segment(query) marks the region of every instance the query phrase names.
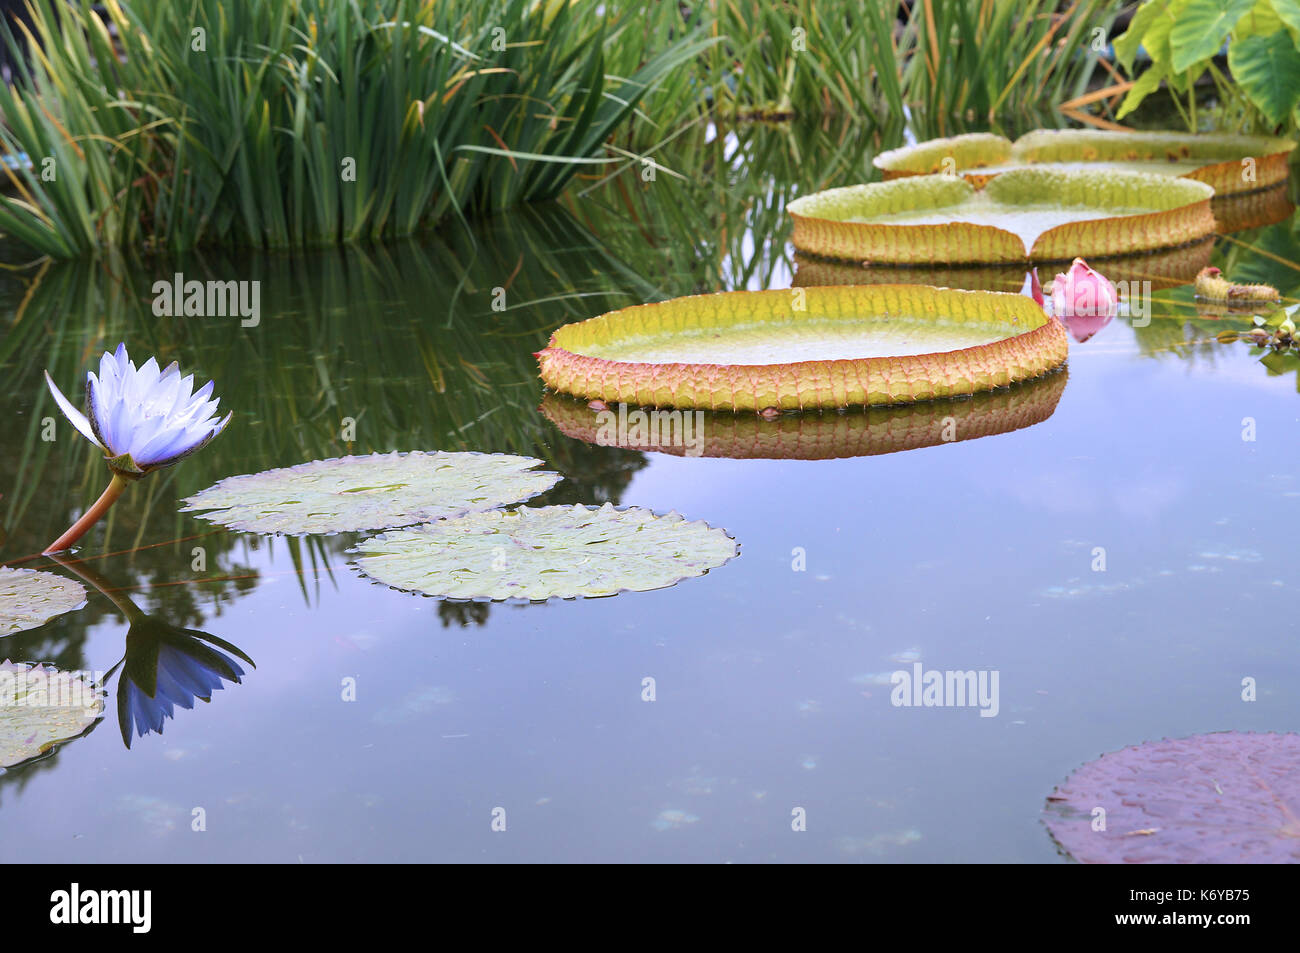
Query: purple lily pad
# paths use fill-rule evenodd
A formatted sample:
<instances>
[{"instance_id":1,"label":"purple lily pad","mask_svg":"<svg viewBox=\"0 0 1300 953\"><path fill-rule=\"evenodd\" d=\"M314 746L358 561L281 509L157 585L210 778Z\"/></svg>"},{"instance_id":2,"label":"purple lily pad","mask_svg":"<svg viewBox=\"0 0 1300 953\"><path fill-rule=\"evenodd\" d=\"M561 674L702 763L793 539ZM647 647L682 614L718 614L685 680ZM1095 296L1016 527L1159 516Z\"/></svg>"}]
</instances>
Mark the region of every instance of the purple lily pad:
<instances>
[{"instance_id":1,"label":"purple lily pad","mask_svg":"<svg viewBox=\"0 0 1300 953\"><path fill-rule=\"evenodd\" d=\"M1047 798L1043 820L1062 852L1082 863L1300 863L1300 734L1227 732L1147 743L1108 753L1078 769Z\"/></svg>"}]
</instances>

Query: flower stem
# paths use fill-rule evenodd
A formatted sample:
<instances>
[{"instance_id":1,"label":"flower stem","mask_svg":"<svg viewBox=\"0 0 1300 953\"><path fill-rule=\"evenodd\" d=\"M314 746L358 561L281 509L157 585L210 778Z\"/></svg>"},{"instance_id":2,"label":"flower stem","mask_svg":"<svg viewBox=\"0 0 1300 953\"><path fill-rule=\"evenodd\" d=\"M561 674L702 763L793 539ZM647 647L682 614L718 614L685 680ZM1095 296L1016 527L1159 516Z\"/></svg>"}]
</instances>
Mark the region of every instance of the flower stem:
<instances>
[{"instance_id":1,"label":"flower stem","mask_svg":"<svg viewBox=\"0 0 1300 953\"><path fill-rule=\"evenodd\" d=\"M101 518L121 495L127 486L127 480L115 472L111 482L94 505L61 536L42 552L48 554L68 550Z\"/></svg>"}]
</instances>

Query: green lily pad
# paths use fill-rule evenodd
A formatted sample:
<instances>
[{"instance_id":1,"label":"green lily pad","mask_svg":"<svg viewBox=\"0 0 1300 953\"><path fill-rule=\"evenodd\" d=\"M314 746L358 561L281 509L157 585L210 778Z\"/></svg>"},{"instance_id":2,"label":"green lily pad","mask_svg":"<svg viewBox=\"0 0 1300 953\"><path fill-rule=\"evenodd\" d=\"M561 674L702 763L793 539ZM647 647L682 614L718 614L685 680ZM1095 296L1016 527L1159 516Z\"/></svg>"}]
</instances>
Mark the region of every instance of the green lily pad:
<instances>
[{"instance_id":1,"label":"green lily pad","mask_svg":"<svg viewBox=\"0 0 1300 953\"><path fill-rule=\"evenodd\" d=\"M43 754L56 745L76 738L89 729L103 714L104 700L102 691L86 679L82 673L63 672L51 667L6 663L0 663L0 769L12 767Z\"/></svg>"},{"instance_id":2,"label":"green lily pad","mask_svg":"<svg viewBox=\"0 0 1300 953\"><path fill-rule=\"evenodd\" d=\"M457 600L487 600L595 597L663 588L723 565L738 553L736 541L726 533L701 521L689 522L676 512L661 516L640 508L617 509L608 503L599 508L577 505L490 511L373 537L359 544L357 566L365 576L397 589Z\"/></svg>"},{"instance_id":3,"label":"green lily pad","mask_svg":"<svg viewBox=\"0 0 1300 953\"><path fill-rule=\"evenodd\" d=\"M86 601L86 590L78 583L55 574L41 571L0 567L0 636L38 627L53 617L77 608Z\"/></svg>"},{"instance_id":4,"label":"green lily pad","mask_svg":"<svg viewBox=\"0 0 1300 953\"><path fill-rule=\"evenodd\" d=\"M236 530L268 534L326 534L407 526L520 502L551 488L561 477L556 473L531 469L544 461L525 456L468 452L416 452L322 459L295 466L227 478L185 500L184 512L200 512L201 517Z\"/></svg>"},{"instance_id":5,"label":"green lily pad","mask_svg":"<svg viewBox=\"0 0 1300 953\"><path fill-rule=\"evenodd\" d=\"M1216 227L1210 204L1214 188L1190 179L1101 168L1068 170L1044 166L1008 169L979 187L956 175L905 176L884 182L836 188L804 196L788 204L794 225L791 238L798 251L835 259L898 264L1040 262L1131 254L1184 245L1208 237Z\"/></svg>"},{"instance_id":6,"label":"green lily pad","mask_svg":"<svg viewBox=\"0 0 1300 953\"><path fill-rule=\"evenodd\" d=\"M1052 130L1032 130L1014 142L988 133L967 134L919 143L881 153L872 161L886 179L948 172L981 187L1000 174L1032 165L1047 171L1072 172L1085 170L1134 171L1200 180L1213 187L1218 197L1254 191L1284 182L1288 176L1288 154L1297 147L1294 141L1277 137L1228 134L1195 134L1168 131ZM1228 49L1233 75L1257 105L1295 103L1286 81L1295 74L1294 66L1274 44L1291 42L1285 33L1262 44L1277 56L1257 55L1247 69L1241 52L1266 38L1235 39ZM1164 62L1156 62L1143 71L1120 112L1121 118L1131 101L1136 102L1166 79L1168 52ZM1242 176L1241 160L1249 157L1256 162L1254 177ZM1135 24L1157 5L1146 4L1134 17ZM1234 49L1242 63L1234 63Z\"/></svg>"}]
</instances>

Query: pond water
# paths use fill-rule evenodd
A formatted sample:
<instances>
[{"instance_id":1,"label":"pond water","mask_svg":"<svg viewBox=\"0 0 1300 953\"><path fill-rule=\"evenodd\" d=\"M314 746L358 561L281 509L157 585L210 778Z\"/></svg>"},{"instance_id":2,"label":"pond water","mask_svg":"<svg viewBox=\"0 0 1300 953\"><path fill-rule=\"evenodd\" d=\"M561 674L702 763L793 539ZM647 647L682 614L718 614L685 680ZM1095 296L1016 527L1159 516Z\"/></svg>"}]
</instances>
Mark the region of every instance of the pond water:
<instances>
[{"instance_id":1,"label":"pond water","mask_svg":"<svg viewBox=\"0 0 1300 953\"><path fill-rule=\"evenodd\" d=\"M924 408L705 423L703 454L587 443L542 393L533 356L556 326L623 306L696 292L790 287L794 267L784 203L797 195L868 178L871 154L899 142L855 130L753 128L725 138L687 137L659 161L689 178L643 182L639 169L577 186L560 206L526 209L402 245L350 251L55 266L0 276L0 562L72 574L35 554L101 492L104 466L60 418L54 441L43 440L43 419L57 413L43 385L43 368L70 392L93 357L119 341L212 378L235 418L225 435L177 467L135 485L79 552L97 586L84 609L0 641L0 657L103 673L120 662L127 643L126 599L160 624L207 632L248 654L243 678L126 747L119 731L113 674L105 718L91 733L0 775L0 861L702 861L1039 862L1061 860L1038 817L1046 796L1077 765L1128 744L1222 729L1295 730L1300 723L1294 565L1300 500L1297 360L1213 339L1229 320L1199 315L1186 285L1154 292L1149 318L1122 316L1071 347L1068 371L1030 389ZM532 453L566 478L534 504L614 501L723 526L742 545L738 559L667 590L540 605L449 603L400 593L364 580L348 565L355 535L286 540L229 532L177 511L177 500L226 477L343 453L438 448ZM1219 238L1212 259L1231 276L1300 291L1300 225L1293 219ZM261 281L259 317L155 317L152 284L186 278ZM997 674L996 708L893 706L890 673L916 666ZM1242 701L1244 678L1257 679L1257 701ZM806 812L807 831L791 831L794 809ZM935 436L951 417L956 440Z\"/></svg>"}]
</instances>

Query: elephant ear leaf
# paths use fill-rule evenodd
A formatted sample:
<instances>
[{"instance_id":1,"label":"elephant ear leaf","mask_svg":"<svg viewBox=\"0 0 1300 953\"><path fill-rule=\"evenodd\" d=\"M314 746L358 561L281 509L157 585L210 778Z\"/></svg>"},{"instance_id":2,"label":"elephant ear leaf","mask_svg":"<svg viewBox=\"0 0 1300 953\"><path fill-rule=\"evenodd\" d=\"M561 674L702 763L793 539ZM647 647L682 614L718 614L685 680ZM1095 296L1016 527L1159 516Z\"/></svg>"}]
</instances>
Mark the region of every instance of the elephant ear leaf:
<instances>
[{"instance_id":1,"label":"elephant ear leaf","mask_svg":"<svg viewBox=\"0 0 1300 953\"><path fill-rule=\"evenodd\" d=\"M1149 0L1141 5L1131 20L1128 29L1114 41L1114 48L1118 59L1125 70L1131 73L1139 50L1144 48L1154 64L1167 64L1170 58L1170 48L1169 35L1181 7L1185 6L1188 0L1176 0L1172 3L1161 0Z\"/></svg>"},{"instance_id":2,"label":"elephant ear leaf","mask_svg":"<svg viewBox=\"0 0 1300 953\"><path fill-rule=\"evenodd\" d=\"M1300 102L1300 52L1288 31L1280 31L1269 36L1257 35L1234 41L1229 48L1229 66L1234 77L1253 105L1275 126L1282 125Z\"/></svg>"},{"instance_id":3,"label":"elephant ear leaf","mask_svg":"<svg viewBox=\"0 0 1300 953\"><path fill-rule=\"evenodd\" d=\"M1300 734L1221 732L1141 744L1110 753L1080 767L1048 797L1042 819L1063 853L1082 863L1300 863Z\"/></svg>"},{"instance_id":4,"label":"elephant ear leaf","mask_svg":"<svg viewBox=\"0 0 1300 953\"><path fill-rule=\"evenodd\" d=\"M1256 9L1255 14L1265 10L1272 12L1285 27L1291 31L1294 36L1300 37L1300 0L1272 0L1267 6L1262 5ZM1263 33L1276 31L1265 28L1270 25L1266 20L1256 32Z\"/></svg>"},{"instance_id":5,"label":"elephant ear leaf","mask_svg":"<svg viewBox=\"0 0 1300 953\"><path fill-rule=\"evenodd\" d=\"M1181 73L1217 54L1238 22L1255 4L1257 0L1191 0L1178 15L1168 34L1174 71Z\"/></svg>"}]
</instances>

